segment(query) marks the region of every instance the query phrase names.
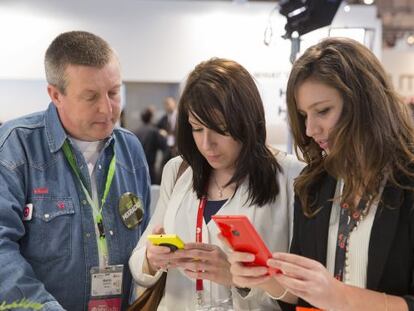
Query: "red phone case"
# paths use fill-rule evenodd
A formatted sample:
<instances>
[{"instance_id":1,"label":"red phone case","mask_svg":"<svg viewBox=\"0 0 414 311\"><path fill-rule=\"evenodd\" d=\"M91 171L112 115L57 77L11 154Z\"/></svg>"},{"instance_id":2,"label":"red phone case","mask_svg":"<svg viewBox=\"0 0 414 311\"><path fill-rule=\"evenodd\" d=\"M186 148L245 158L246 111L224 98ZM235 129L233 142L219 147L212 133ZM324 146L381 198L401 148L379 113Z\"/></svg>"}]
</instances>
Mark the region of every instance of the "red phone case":
<instances>
[{"instance_id":1,"label":"red phone case","mask_svg":"<svg viewBox=\"0 0 414 311\"><path fill-rule=\"evenodd\" d=\"M272 257L271 253L247 217L243 215L213 215L212 218L220 229L222 235L229 243L235 251L248 252L255 255L255 260L251 263L245 263L245 265L256 266L267 266L267 260ZM269 268L269 274L272 275L279 272L279 270L274 268Z\"/></svg>"}]
</instances>

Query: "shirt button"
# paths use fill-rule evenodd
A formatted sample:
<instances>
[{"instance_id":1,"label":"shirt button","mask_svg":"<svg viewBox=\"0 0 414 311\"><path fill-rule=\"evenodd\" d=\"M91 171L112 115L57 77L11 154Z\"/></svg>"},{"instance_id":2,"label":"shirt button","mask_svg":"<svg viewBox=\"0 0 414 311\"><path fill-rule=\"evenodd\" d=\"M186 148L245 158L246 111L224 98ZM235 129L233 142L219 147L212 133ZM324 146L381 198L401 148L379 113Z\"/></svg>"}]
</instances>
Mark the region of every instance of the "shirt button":
<instances>
[{"instance_id":1,"label":"shirt button","mask_svg":"<svg viewBox=\"0 0 414 311\"><path fill-rule=\"evenodd\" d=\"M90 237L90 233L86 233L86 237L89 238Z\"/></svg>"},{"instance_id":2,"label":"shirt button","mask_svg":"<svg viewBox=\"0 0 414 311\"><path fill-rule=\"evenodd\" d=\"M109 232L111 236L113 235L113 231L111 229Z\"/></svg>"},{"instance_id":3,"label":"shirt button","mask_svg":"<svg viewBox=\"0 0 414 311\"><path fill-rule=\"evenodd\" d=\"M102 165L99 164L98 167L100 169L102 169Z\"/></svg>"},{"instance_id":4,"label":"shirt button","mask_svg":"<svg viewBox=\"0 0 414 311\"><path fill-rule=\"evenodd\" d=\"M44 214L44 218L47 219L49 219L50 215L48 214Z\"/></svg>"},{"instance_id":5,"label":"shirt button","mask_svg":"<svg viewBox=\"0 0 414 311\"><path fill-rule=\"evenodd\" d=\"M87 201L86 200L82 200L82 204L85 205L87 204Z\"/></svg>"}]
</instances>

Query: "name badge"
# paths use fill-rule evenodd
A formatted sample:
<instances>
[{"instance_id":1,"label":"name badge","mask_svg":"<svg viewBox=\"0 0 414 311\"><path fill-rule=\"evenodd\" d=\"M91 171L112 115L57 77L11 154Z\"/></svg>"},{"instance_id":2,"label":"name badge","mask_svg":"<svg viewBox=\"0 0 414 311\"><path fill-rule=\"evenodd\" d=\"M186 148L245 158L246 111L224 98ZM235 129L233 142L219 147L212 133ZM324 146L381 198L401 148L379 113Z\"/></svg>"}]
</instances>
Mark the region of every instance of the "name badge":
<instances>
[{"instance_id":1,"label":"name badge","mask_svg":"<svg viewBox=\"0 0 414 311\"><path fill-rule=\"evenodd\" d=\"M137 196L131 192L127 192L120 196L118 207L121 219L127 228L132 229L138 225L142 220L144 216L144 212L143 203L141 199Z\"/></svg>"},{"instance_id":2,"label":"name badge","mask_svg":"<svg viewBox=\"0 0 414 311\"><path fill-rule=\"evenodd\" d=\"M96 267L91 268L91 297L100 297L121 296L122 294L123 267L124 265L117 265L113 266L109 266L104 268L100 268Z\"/></svg>"}]
</instances>

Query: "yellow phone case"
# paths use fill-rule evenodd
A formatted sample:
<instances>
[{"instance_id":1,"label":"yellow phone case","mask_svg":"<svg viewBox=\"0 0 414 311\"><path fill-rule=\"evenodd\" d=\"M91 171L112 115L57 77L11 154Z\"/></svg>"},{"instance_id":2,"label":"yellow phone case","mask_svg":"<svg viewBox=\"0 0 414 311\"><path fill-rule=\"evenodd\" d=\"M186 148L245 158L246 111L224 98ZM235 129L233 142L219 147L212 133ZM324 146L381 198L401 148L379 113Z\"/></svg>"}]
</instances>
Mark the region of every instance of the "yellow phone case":
<instances>
[{"instance_id":1,"label":"yellow phone case","mask_svg":"<svg viewBox=\"0 0 414 311\"><path fill-rule=\"evenodd\" d=\"M184 248L184 242L175 234L160 234L156 235L148 235L147 237L150 242L155 245L162 246L166 246L173 250L182 249Z\"/></svg>"}]
</instances>

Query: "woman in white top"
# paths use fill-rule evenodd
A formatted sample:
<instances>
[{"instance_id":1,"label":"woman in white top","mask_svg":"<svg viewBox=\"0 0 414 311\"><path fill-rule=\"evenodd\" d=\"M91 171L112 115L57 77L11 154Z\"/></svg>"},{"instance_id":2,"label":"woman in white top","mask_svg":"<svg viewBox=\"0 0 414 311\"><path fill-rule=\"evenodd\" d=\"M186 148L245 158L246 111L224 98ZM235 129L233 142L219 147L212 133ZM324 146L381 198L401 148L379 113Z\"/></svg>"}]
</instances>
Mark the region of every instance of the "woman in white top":
<instances>
[{"instance_id":1,"label":"woman in white top","mask_svg":"<svg viewBox=\"0 0 414 311\"><path fill-rule=\"evenodd\" d=\"M165 294L157 310L196 310L196 285L199 289L202 280L204 302L209 305L220 304L226 301L237 310L274 310L276 305L262 290L236 289L232 281L226 250L218 239L218 229L210 217L214 214L243 214L248 216L270 249L276 251L287 251L291 237L293 216L293 180L304 166L293 157L279 152L273 152L267 147L264 110L258 90L252 77L244 68L234 61L216 58L199 64L190 74L179 103L177 127L177 145L181 156L170 160L164 168L158 204L149 224L130 259L130 267L136 283L143 288L152 286L160 276L162 271L168 269ZM172 252L166 247L153 245L147 241L147 234L177 234L186 243L185 249ZM176 180L178 171L183 158L190 167ZM201 221L202 242L196 243L196 232L197 220ZM203 215L197 214L204 195L207 200Z\"/></svg>"},{"instance_id":2,"label":"woman in white top","mask_svg":"<svg viewBox=\"0 0 414 311\"><path fill-rule=\"evenodd\" d=\"M282 310L295 310L295 305L308 307L312 305L323 310L387 310L399 311L414 310L414 127L409 112L395 92L379 61L365 46L351 39L339 38L329 38L309 48L295 63L290 74L287 91L288 112L296 147L300 149L308 165L295 182L295 201L294 234L290 254L276 252L273 259L268 260L269 265L279 269L284 272L273 278L266 277L261 269L248 269L240 264L249 260L250 254L235 253L231 256L233 279L239 285L265 289L276 299L281 299Z\"/></svg>"}]
</instances>

